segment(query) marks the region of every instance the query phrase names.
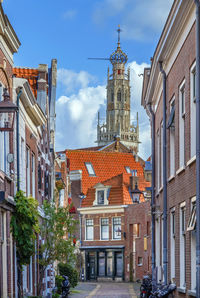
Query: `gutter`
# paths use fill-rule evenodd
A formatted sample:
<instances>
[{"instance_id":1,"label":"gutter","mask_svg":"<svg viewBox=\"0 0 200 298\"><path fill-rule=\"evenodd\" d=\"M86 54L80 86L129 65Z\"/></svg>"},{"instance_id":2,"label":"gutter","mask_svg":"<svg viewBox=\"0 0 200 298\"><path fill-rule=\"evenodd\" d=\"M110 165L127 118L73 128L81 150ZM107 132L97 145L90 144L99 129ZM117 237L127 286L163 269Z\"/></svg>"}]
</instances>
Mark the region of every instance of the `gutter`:
<instances>
[{"instance_id":1,"label":"gutter","mask_svg":"<svg viewBox=\"0 0 200 298\"><path fill-rule=\"evenodd\" d=\"M156 267L155 258L155 113L153 112L151 104L147 104L149 105L147 107L151 115L152 133L152 141L151 145L152 149L151 148L152 160L152 175L151 194L151 210L152 228L152 238L151 242L152 250L152 274L154 271ZM155 275L153 273L152 276L153 279L155 279ZM153 280L153 282L156 282L156 280Z\"/></svg>"},{"instance_id":2,"label":"gutter","mask_svg":"<svg viewBox=\"0 0 200 298\"><path fill-rule=\"evenodd\" d=\"M200 4L199 0L194 0L196 7L196 297L200 298Z\"/></svg>"},{"instance_id":3,"label":"gutter","mask_svg":"<svg viewBox=\"0 0 200 298\"><path fill-rule=\"evenodd\" d=\"M22 87L19 87L19 90L17 96L17 104L18 110L17 110L16 127L16 143L17 159L17 191L21 190L20 189L20 169L19 152L19 112L20 114L19 105L19 99L22 93Z\"/></svg>"},{"instance_id":4,"label":"gutter","mask_svg":"<svg viewBox=\"0 0 200 298\"><path fill-rule=\"evenodd\" d=\"M159 62L160 66L160 72L162 73L163 81L163 149L162 147L163 153L163 260L164 280L164 284L167 285L168 281L168 257L167 259L168 254L168 250L167 246L168 242L167 227L167 177L166 148L166 73L163 68L162 66L162 62Z\"/></svg>"}]
</instances>

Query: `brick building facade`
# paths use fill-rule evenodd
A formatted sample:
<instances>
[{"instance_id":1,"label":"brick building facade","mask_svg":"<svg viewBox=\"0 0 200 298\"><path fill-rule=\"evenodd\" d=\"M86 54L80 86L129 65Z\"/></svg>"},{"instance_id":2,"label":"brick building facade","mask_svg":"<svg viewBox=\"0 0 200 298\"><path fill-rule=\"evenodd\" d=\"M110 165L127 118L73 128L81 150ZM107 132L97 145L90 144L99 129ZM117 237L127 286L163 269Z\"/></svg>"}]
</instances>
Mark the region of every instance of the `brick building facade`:
<instances>
[{"instance_id":1,"label":"brick building facade","mask_svg":"<svg viewBox=\"0 0 200 298\"><path fill-rule=\"evenodd\" d=\"M70 166L70 177L72 202L75 206L76 216L79 220L80 224L76 237L78 239L77 244L82 253L82 257L81 271L84 275L86 280L127 280L125 281L140 279L149 270L150 254L150 233L147 237L146 228L148 224L150 232L150 208L149 201L146 199L150 183L144 179L144 167L138 162L136 162L132 153L79 150L66 150L66 155L69 160ZM135 190L136 184L141 191L140 198L140 203L133 203L133 197L131 191ZM137 226L140 230L136 235ZM133 172L135 176L130 175Z\"/></svg>"},{"instance_id":2,"label":"brick building facade","mask_svg":"<svg viewBox=\"0 0 200 298\"><path fill-rule=\"evenodd\" d=\"M10 219L15 206L14 199L14 164L8 162L8 154L14 154L14 149L13 144L14 132L1 131L0 134L0 296L4 298L13 297L13 293L15 289L14 279L16 272L13 265L14 259L14 249L13 240L10 231ZM0 34L1 38L0 43L0 103L4 100L3 96L4 88L7 88L11 102L12 98L13 83L12 79L13 71L13 54L17 52L20 44L16 34L2 8L2 4L0 2ZM0 121L4 121L1 118Z\"/></svg>"},{"instance_id":3,"label":"brick building facade","mask_svg":"<svg viewBox=\"0 0 200 298\"><path fill-rule=\"evenodd\" d=\"M163 136L164 125L163 120L163 78L160 68L159 61L161 62L166 75L166 153L167 163L166 167L167 179L166 183L167 203L167 273L168 281L174 281L177 286L176 296L196 296L196 235L195 228L196 172L196 112L195 89L195 60L196 56L195 49L195 5L194 1L182 1L176 0L173 4L153 57L151 67L144 70L144 75L142 99L142 103L150 116L149 104L151 105L155 116L155 129L152 133L155 139L155 204L154 208L155 222L155 243L156 247L155 256L155 263L157 270L157 280L163 280L164 255L163 244L163 209L163 196L165 183L163 176L165 170L163 162L164 153L163 148L165 147Z\"/></svg>"},{"instance_id":4,"label":"brick building facade","mask_svg":"<svg viewBox=\"0 0 200 298\"><path fill-rule=\"evenodd\" d=\"M56 66L57 62L54 58L49 69L47 65L40 64L37 69L25 68L13 68L14 77L13 80L13 97L15 102L19 95L19 162L20 166L19 173L20 177L19 188L25 192L26 196L31 196L38 200L39 205L38 209L42 222L43 213L41 207L45 199L49 201L53 200L55 183L54 178L54 131L50 131L50 126L54 127L55 117L54 113L51 118L51 108L55 103L55 93L50 92L51 88L56 86ZM35 244L36 254L30 258L30 265L23 267L23 290L24 294L38 294L38 286L40 271L38 260L38 248L43 239L39 236ZM54 274L53 265L50 263L43 278L42 294L47 295L51 290L54 285ZM15 162L17 157L15 150ZM17 285L17 280L14 281ZM16 148L16 142L14 142ZM16 184L15 189L16 192Z\"/></svg>"}]
</instances>

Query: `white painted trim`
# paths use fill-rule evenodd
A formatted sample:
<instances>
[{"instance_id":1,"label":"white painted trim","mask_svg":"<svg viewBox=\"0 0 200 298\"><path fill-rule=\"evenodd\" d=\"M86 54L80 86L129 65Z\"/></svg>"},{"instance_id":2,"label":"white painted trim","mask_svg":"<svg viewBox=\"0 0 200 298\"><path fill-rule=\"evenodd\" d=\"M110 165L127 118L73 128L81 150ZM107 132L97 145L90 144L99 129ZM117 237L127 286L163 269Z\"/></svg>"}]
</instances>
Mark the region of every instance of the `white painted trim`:
<instances>
[{"instance_id":1,"label":"white painted trim","mask_svg":"<svg viewBox=\"0 0 200 298\"><path fill-rule=\"evenodd\" d=\"M173 207L170 209L171 214L172 213L176 211L174 210L177 208Z\"/></svg>"},{"instance_id":2,"label":"white painted trim","mask_svg":"<svg viewBox=\"0 0 200 298\"><path fill-rule=\"evenodd\" d=\"M169 182L175 178L175 175L171 175L168 179L168 183Z\"/></svg>"},{"instance_id":3,"label":"white painted trim","mask_svg":"<svg viewBox=\"0 0 200 298\"><path fill-rule=\"evenodd\" d=\"M109 221L109 217L101 217L99 218L100 222L100 237L99 237L101 241L109 241L110 239L110 231L109 226L110 228ZM101 239L101 227L102 227L101 223L101 219L108 219L108 239Z\"/></svg>"},{"instance_id":4,"label":"white painted trim","mask_svg":"<svg viewBox=\"0 0 200 298\"><path fill-rule=\"evenodd\" d=\"M102 214L109 213L124 213L126 207L127 209L128 205L110 206L111 205L105 206L103 205L99 206L99 205L97 206L86 207L78 208L77 211L84 215L89 214L97 214L104 213Z\"/></svg>"},{"instance_id":5,"label":"white painted trim","mask_svg":"<svg viewBox=\"0 0 200 298\"><path fill-rule=\"evenodd\" d=\"M196 161L196 155L194 155L187 163L186 165L188 166L192 164L192 163Z\"/></svg>"},{"instance_id":6,"label":"white painted trim","mask_svg":"<svg viewBox=\"0 0 200 298\"><path fill-rule=\"evenodd\" d=\"M180 204L180 208L182 208L186 206L186 202L185 201Z\"/></svg>"},{"instance_id":7,"label":"white painted trim","mask_svg":"<svg viewBox=\"0 0 200 298\"><path fill-rule=\"evenodd\" d=\"M176 172L176 175L178 175L183 171L185 170L185 166L180 167Z\"/></svg>"},{"instance_id":8,"label":"white painted trim","mask_svg":"<svg viewBox=\"0 0 200 298\"><path fill-rule=\"evenodd\" d=\"M114 229L113 220L115 218L121 218L121 216L116 216L112 217L112 241L117 241L122 240L122 234L120 238L114 239L113 234L113 227ZM121 231L122 229L122 220L121 222Z\"/></svg>"},{"instance_id":9,"label":"white painted trim","mask_svg":"<svg viewBox=\"0 0 200 298\"><path fill-rule=\"evenodd\" d=\"M197 202L196 201L196 196L195 196L191 198L191 203Z\"/></svg>"},{"instance_id":10,"label":"white painted trim","mask_svg":"<svg viewBox=\"0 0 200 298\"><path fill-rule=\"evenodd\" d=\"M94 236L94 219L92 218L85 218L85 241L95 241ZM93 228L93 235L92 239L86 239L87 233L87 228L86 221L88 220L92 220L93 224L92 226Z\"/></svg>"},{"instance_id":11,"label":"white painted trim","mask_svg":"<svg viewBox=\"0 0 200 298\"><path fill-rule=\"evenodd\" d=\"M159 98L157 96L158 92L154 90L161 89L162 93L162 87L159 88L157 87L160 74L158 62L161 60L164 62L163 66L167 75L170 71L192 27L195 21L195 6L193 1L186 1L180 0L175 2L176 8L175 6L168 18L166 25L162 34L156 50L154 54L154 60L151 69L151 74L146 93L145 101L146 103L153 102L157 109Z\"/></svg>"},{"instance_id":12,"label":"white painted trim","mask_svg":"<svg viewBox=\"0 0 200 298\"><path fill-rule=\"evenodd\" d=\"M96 206L104 206L109 204L109 202L107 196L108 191L110 187L111 186L104 186L100 187L96 187L95 196L95 200L93 201L93 205ZM98 204L98 194L97 196L98 191L104 191L104 204Z\"/></svg>"}]
</instances>

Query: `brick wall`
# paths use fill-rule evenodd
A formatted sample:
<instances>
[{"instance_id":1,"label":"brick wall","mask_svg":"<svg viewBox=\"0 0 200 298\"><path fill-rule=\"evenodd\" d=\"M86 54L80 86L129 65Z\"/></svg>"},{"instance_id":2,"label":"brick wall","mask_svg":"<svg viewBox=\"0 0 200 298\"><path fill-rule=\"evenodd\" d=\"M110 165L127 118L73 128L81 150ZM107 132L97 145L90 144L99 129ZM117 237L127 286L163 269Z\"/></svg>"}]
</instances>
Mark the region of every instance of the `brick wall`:
<instances>
[{"instance_id":1,"label":"brick wall","mask_svg":"<svg viewBox=\"0 0 200 298\"><path fill-rule=\"evenodd\" d=\"M185 78L185 169L169 181L167 185L168 209L168 278L170 279L170 222L170 209L175 206L175 216L176 220L175 227L175 258L176 262L175 267L175 274L176 276L175 281L178 287L179 286L180 280L180 249L179 238L180 220L179 215L181 202L186 201L186 226L188 222L190 214L190 199L196 194L195 173L195 162L187 166L186 164L190 159L190 69L195 59L195 25L193 25L170 71L167 76L167 120L168 122L170 111L170 101L174 95L175 97L175 171L179 170L179 86ZM191 265L190 267L191 250L190 246L191 236L189 232L186 232L185 240L186 238L186 287L188 291L191 286ZM160 130L160 124L162 120L162 95L155 114L155 122L156 126L155 131ZM160 207L161 213L163 209L163 192L161 188L159 193L157 187L156 190L156 205ZM170 174L169 170L170 164L170 143L169 130L167 130L167 158L168 178ZM156 186L158 181L157 168L157 164L158 160L156 160ZM158 156L157 139L156 141L155 156ZM160 235L160 239L162 239L162 235Z\"/></svg>"}]
</instances>

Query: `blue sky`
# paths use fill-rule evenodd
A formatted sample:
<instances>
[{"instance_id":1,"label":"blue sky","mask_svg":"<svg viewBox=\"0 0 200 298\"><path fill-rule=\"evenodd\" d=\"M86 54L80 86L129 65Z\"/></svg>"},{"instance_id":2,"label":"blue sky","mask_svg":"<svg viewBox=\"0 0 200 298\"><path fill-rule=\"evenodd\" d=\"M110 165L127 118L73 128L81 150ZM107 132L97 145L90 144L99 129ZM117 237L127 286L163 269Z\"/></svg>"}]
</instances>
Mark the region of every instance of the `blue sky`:
<instances>
[{"instance_id":1,"label":"blue sky","mask_svg":"<svg viewBox=\"0 0 200 298\"><path fill-rule=\"evenodd\" d=\"M37 67L39 63L50 63L51 58L58 58L58 80L56 112L57 116L56 147L58 151L67 148L74 148L92 146L96 138L96 123L98 109L103 117L105 116L106 102L106 75L109 62L88 60L87 57L108 57L116 49L117 35L116 30L119 23L122 29L121 38L121 47L128 55L129 59L128 63L131 68L132 116L134 120L136 111L139 111L140 133L141 146L139 154L144 158L148 157L150 150L150 138L149 121L140 103L142 77L137 77L150 62L150 58L153 54L164 24L172 4L173 0L77 0L70 1L66 0L16 0L3 0L3 7L22 44L18 52L14 57L15 66Z\"/></svg>"}]
</instances>

